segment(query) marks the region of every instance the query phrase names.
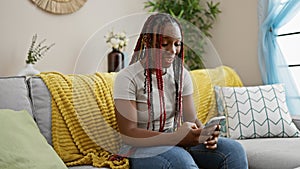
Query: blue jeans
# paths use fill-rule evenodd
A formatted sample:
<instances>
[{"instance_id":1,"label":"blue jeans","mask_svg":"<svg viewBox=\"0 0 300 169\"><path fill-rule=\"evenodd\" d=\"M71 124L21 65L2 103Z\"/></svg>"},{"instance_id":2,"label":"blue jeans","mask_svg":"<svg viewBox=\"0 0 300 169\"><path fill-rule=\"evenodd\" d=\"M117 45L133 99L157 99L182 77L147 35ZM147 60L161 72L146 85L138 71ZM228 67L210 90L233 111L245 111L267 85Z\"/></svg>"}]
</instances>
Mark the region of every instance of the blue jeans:
<instances>
[{"instance_id":1,"label":"blue jeans","mask_svg":"<svg viewBox=\"0 0 300 169\"><path fill-rule=\"evenodd\" d=\"M218 143L217 149L213 150L206 149L203 143L193 147L191 147L187 150L181 147L173 146L150 147L142 148L137 148L134 153L129 159L131 169L196 169L200 168L211 169L248 169L248 164L246 154L241 144L233 140L225 138L220 137Z\"/></svg>"}]
</instances>

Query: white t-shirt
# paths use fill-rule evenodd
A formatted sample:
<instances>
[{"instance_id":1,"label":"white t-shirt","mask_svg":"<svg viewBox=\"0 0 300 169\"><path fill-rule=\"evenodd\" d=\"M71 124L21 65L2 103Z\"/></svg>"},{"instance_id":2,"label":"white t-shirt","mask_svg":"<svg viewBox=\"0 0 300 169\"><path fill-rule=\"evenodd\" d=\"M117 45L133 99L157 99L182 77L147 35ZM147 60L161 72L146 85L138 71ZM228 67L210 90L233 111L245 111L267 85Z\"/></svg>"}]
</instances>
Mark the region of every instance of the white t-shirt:
<instances>
[{"instance_id":1,"label":"white t-shirt","mask_svg":"<svg viewBox=\"0 0 300 169\"><path fill-rule=\"evenodd\" d=\"M114 84L114 89L113 94L114 99L121 99L126 100L135 101L137 106L138 127L146 129L148 121L148 116L147 93L144 93L145 83L144 85L145 80L144 69L141 62L137 62L121 70L117 75ZM167 73L163 75L164 91L164 99L166 111L166 120L164 130L169 130L173 128L174 117L175 107L175 86L173 70L172 66L167 69ZM159 94L158 92L156 75L152 73L152 79L154 119L149 126L152 131L152 125L154 122L154 130L157 131L159 130L160 120L160 107ZM182 96L191 95L193 92L193 85L188 71L184 68L183 81L183 89Z\"/></svg>"}]
</instances>

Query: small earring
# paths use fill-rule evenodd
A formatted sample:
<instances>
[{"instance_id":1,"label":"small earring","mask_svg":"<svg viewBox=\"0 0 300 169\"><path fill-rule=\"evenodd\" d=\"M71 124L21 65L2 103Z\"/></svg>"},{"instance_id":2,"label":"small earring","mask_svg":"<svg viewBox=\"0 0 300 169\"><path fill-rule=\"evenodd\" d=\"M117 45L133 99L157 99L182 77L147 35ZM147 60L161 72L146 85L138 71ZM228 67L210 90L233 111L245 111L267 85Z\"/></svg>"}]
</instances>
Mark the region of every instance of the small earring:
<instances>
[{"instance_id":1,"label":"small earring","mask_svg":"<svg viewBox=\"0 0 300 169\"><path fill-rule=\"evenodd\" d=\"M141 59L145 57L146 44L144 43L143 42L143 47L141 55L140 54Z\"/></svg>"}]
</instances>

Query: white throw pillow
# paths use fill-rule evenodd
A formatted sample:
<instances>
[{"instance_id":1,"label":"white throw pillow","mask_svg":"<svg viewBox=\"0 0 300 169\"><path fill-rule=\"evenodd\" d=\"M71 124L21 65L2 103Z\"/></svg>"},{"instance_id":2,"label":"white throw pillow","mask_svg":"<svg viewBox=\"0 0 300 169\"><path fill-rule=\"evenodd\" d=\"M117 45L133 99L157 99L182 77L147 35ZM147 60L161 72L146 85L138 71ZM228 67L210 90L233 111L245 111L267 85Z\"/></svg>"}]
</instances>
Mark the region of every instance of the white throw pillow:
<instances>
[{"instance_id":1,"label":"white throw pillow","mask_svg":"<svg viewBox=\"0 0 300 169\"><path fill-rule=\"evenodd\" d=\"M286 104L286 98L284 86L283 84L274 84L272 85L268 85L244 87L220 87L216 86L215 89L217 99L218 110L220 115L224 114L226 117L226 125L227 129L226 133L227 137L238 139L256 138L273 137L299 137L300 133L293 122Z\"/></svg>"}]
</instances>

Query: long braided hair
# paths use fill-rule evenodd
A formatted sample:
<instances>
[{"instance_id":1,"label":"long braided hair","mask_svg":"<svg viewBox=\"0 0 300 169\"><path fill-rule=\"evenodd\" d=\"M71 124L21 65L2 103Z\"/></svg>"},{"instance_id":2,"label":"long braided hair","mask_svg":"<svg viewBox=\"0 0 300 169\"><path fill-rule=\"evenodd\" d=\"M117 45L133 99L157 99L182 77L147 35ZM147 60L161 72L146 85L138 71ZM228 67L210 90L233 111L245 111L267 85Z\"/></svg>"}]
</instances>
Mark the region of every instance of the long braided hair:
<instances>
[{"instance_id":1,"label":"long braided hair","mask_svg":"<svg viewBox=\"0 0 300 169\"><path fill-rule=\"evenodd\" d=\"M178 21L174 18L168 14L162 13L158 13L150 16L146 21L142 29L142 32L139 37L130 63L131 64L145 58L144 71L145 78L144 85L144 92L147 93L148 116L148 120L147 129L151 128L150 127L150 123L154 120L153 104L152 85L152 72L155 71L157 80L157 84L159 93L160 111L160 126L159 131L163 132L166 119L166 112L164 98L163 74L162 61L162 52L161 48L164 27L168 24L174 24L178 26L180 30L181 34L181 38L183 38L182 30L180 25ZM175 59L173 63L173 67L175 87L176 93L174 97L176 101L175 106L175 113L173 130L175 130L180 126L182 117L182 86L184 58L183 49L183 43L181 43L181 49L178 55ZM152 124L152 130L156 130L153 122Z\"/></svg>"}]
</instances>

